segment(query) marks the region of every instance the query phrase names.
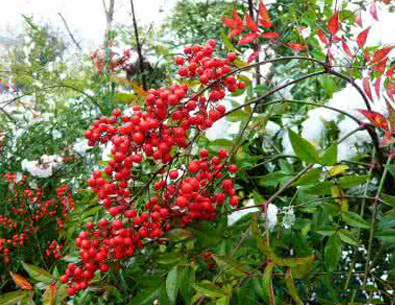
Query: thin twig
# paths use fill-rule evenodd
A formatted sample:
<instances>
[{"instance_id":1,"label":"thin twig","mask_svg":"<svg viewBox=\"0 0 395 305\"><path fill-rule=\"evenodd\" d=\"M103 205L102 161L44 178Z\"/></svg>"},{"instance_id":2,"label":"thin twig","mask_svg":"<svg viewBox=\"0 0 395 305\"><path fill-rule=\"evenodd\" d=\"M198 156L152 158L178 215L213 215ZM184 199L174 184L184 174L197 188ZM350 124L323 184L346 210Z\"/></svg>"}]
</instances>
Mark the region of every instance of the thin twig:
<instances>
[{"instance_id":1,"label":"thin twig","mask_svg":"<svg viewBox=\"0 0 395 305\"><path fill-rule=\"evenodd\" d=\"M58 13L64 24L69 35L76 46L79 50L82 50L81 46L79 44L76 40L69 27L65 19L61 13L59 11Z\"/></svg>"}]
</instances>

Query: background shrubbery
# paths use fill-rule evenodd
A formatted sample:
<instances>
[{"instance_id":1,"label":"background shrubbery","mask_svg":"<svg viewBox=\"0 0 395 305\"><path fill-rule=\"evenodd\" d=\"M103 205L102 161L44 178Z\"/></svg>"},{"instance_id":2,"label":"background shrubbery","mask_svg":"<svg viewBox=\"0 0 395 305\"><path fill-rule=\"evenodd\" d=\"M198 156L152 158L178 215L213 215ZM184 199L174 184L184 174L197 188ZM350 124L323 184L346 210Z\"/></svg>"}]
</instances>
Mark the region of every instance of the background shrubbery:
<instances>
[{"instance_id":1,"label":"background shrubbery","mask_svg":"<svg viewBox=\"0 0 395 305\"><path fill-rule=\"evenodd\" d=\"M0 146L0 304L290 304L337 304L342 303L393 304L395 279L394 238L395 229L394 112L393 47L395 42L391 30L393 17L391 1L360 2L279 0L264 4L260 2L185 1L178 3L160 30L119 24L107 33L102 46L88 54L73 51L62 36L50 27L25 16L26 27L21 45L11 49L1 58ZM134 29L141 33L137 42Z\"/></svg>"}]
</instances>

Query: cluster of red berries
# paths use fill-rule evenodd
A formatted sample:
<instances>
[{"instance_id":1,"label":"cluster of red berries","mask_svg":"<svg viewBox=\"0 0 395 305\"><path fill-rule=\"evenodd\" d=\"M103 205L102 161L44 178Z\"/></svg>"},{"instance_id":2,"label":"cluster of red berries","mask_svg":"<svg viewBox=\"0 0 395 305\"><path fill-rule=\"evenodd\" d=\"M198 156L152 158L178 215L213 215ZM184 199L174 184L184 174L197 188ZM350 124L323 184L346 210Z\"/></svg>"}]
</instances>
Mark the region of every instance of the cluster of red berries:
<instances>
[{"instance_id":1,"label":"cluster of red berries","mask_svg":"<svg viewBox=\"0 0 395 305\"><path fill-rule=\"evenodd\" d=\"M4 176L8 184L9 192L5 194L8 204L2 208L0 215L0 253L5 263L9 263L12 250L18 247L23 247L35 232L43 228L44 223L48 224L48 218L56 218L57 225L53 228L59 231L64 229L64 222L68 222L69 212L74 209L74 202L70 192L67 186L61 186L56 190L56 198L48 198L40 187L32 189L27 182L28 178L25 174L18 178L17 174L8 172Z\"/></svg>"},{"instance_id":2,"label":"cluster of red berries","mask_svg":"<svg viewBox=\"0 0 395 305\"><path fill-rule=\"evenodd\" d=\"M200 82L202 84L210 86L209 100L214 101L218 101L224 98L226 94L225 89L231 92L234 92L238 89L245 89L245 82L239 82L232 76L228 74L232 71L231 63L235 61L237 57L235 53L232 52L228 54L226 59L216 58L212 57L216 44L216 40L209 40L205 47L195 46L185 48L184 51L186 58L182 56L176 56L174 60L176 64L181 66L178 70L178 74L184 78L188 78L193 79L197 78Z\"/></svg>"},{"instance_id":3,"label":"cluster of red berries","mask_svg":"<svg viewBox=\"0 0 395 305\"><path fill-rule=\"evenodd\" d=\"M197 92L193 92L185 83L148 91L144 106L133 106L131 114L126 115L119 109L114 109L111 117L102 117L96 120L85 134L90 146L111 143L112 158L104 168L95 170L87 182L110 215L95 223L87 223L86 230L80 233L76 241L82 263L69 265L65 274L60 278L62 283L68 284L68 294L73 295L87 287L97 271L104 273L109 270L109 262L133 255L134 251L149 240L161 241L166 231L178 227L185 227L194 221L215 219L218 207L226 202L235 207L239 202L232 179L225 179L237 172L237 166L229 163L227 150L220 149L215 157L210 158L208 150L201 150L198 158L187 162L187 166L173 166L174 162L189 160L191 156L184 150L192 144L191 137L212 126L212 124L223 116L226 110L218 101L224 98L227 90L231 92L244 88L244 83L238 82L231 76L226 76L231 70L230 62L236 59L235 53L228 54L227 59L212 58L216 43L212 39L204 47L191 47L185 49L186 58L178 56L174 59L176 64L180 65L179 74L192 80L199 76L200 82L208 88L208 98ZM145 199L138 198L138 194L132 194L131 189L138 178L133 175L133 169L142 163L152 165L152 161L164 165L152 173L153 177L146 187L152 195Z\"/></svg>"},{"instance_id":4,"label":"cluster of red berries","mask_svg":"<svg viewBox=\"0 0 395 305\"><path fill-rule=\"evenodd\" d=\"M122 55L118 54L118 53L113 51L110 47L106 48L102 48L97 50L91 55L91 59L93 62L99 74L102 74L103 68L112 73L117 71L125 67L129 62L131 55L131 49L124 50Z\"/></svg>"},{"instance_id":5,"label":"cluster of red berries","mask_svg":"<svg viewBox=\"0 0 395 305\"><path fill-rule=\"evenodd\" d=\"M64 245L59 244L57 240L53 240L45 251L45 255L49 257L49 256L53 256L56 259L63 257L62 250L63 252L64 246Z\"/></svg>"},{"instance_id":6,"label":"cluster of red berries","mask_svg":"<svg viewBox=\"0 0 395 305\"><path fill-rule=\"evenodd\" d=\"M76 240L76 246L80 248L79 253L81 260L81 264L69 264L65 274L61 278L62 283L68 283L68 294L72 295L86 288L97 270L103 273L109 270L108 261L121 259L133 255L134 251L148 241L153 239L159 241L166 231L176 227L183 227L189 224L194 220L215 219L217 207L223 205L228 198L230 205L237 205L239 201L231 179L223 179L226 174L233 174L238 170L236 165L227 163L227 151L221 148L215 157L209 159L209 152L205 150L200 150L200 158L192 161L188 164L188 168L169 169L168 171L160 171L157 178L153 184L154 195L144 203L145 212L139 212L141 208L137 207L127 189L122 189L119 182L110 183L103 178L104 173L98 170L94 171L90 184L94 184L96 193L100 194L102 187L109 191L108 196L103 200L103 204L108 210L111 217L102 219L95 223L89 222L86 226L86 231L81 232ZM110 198L116 199L109 204ZM104 184L100 183L103 179Z\"/></svg>"}]
</instances>

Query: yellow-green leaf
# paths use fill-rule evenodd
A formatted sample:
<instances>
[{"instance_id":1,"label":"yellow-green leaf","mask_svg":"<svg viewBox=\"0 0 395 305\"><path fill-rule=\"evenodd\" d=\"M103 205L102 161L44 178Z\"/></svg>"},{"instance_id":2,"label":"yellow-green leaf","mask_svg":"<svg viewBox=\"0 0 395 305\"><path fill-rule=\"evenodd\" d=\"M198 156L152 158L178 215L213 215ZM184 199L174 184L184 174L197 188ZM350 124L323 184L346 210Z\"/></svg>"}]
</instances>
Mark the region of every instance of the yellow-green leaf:
<instances>
[{"instance_id":1,"label":"yellow-green leaf","mask_svg":"<svg viewBox=\"0 0 395 305\"><path fill-rule=\"evenodd\" d=\"M285 281L288 291L293 299L297 305L303 305L303 303L299 296L295 286L294 281L292 275L291 269L289 267L286 272Z\"/></svg>"}]
</instances>

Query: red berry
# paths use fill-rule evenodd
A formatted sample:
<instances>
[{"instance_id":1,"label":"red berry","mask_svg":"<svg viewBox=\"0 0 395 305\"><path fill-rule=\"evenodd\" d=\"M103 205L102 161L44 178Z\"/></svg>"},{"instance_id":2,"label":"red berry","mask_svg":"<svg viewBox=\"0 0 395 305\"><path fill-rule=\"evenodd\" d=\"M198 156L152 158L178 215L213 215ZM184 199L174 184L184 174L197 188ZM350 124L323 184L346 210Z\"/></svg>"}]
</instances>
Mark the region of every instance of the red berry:
<instances>
[{"instance_id":1,"label":"red berry","mask_svg":"<svg viewBox=\"0 0 395 305\"><path fill-rule=\"evenodd\" d=\"M236 53L232 52L231 52L227 54L227 59L230 61L234 61L237 57Z\"/></svg>"},{"instance_id":2,"label":"red berry","mask_svg":"<svg viewBox=\"0 0 395 305\"><path fill-rule=\"evenodd\" d=\"M184 58L181 56L176 56L174 59L175 64L178 65L183 65L184 61Z\"/></svg>"},{"instance_id":3,"label":"red berry","mask_svg":"<svg viewBox=\"0 0 395 305\"><path fill-rule=\"evenodd\" d=\"M171 170L169 173L169 175L170 179L174 180L178 178L178 174L179 175L177 170Z\"/></svg>"},{"instance_id":4,"label":"red berry","mask_svg":"<svg viewBox=\"0 0 395 305\"><path fill-rule=\"evenodd\" d=\"M228 170L232 173L236 173L237 169L237 166L234 164L232 164L228 166Z\"/></svg>"}]
</instances>

